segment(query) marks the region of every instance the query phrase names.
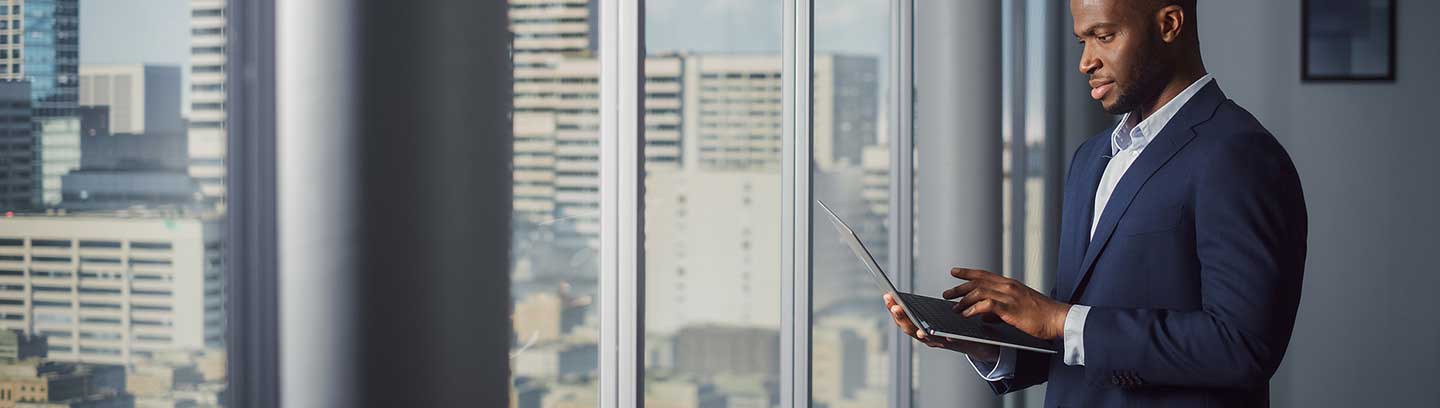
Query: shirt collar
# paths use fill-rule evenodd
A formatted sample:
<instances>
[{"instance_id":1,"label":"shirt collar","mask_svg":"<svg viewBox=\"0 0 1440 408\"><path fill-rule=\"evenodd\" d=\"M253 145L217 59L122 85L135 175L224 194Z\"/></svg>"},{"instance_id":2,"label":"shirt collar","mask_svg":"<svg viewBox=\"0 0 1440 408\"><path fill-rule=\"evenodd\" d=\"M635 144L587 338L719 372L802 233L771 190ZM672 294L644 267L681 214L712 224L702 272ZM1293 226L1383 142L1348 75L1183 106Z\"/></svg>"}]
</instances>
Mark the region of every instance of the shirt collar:
<instances>
[{"instance_id":1,"label":"shirt collar","mask_svg":"<svg viewBox=\"0 0 1440 408\"><path fill-rule=\"evenodd\" d=\"M1127 113L1121 118L1120 123L1112 133L1111 143L1112 155L1117 154L1122 150L1124 139L1128 139L1128 149L1142 151L1192 97L1213 80L1213 75L1208 74L1197 80L1151 115L1144 120L1137 124L1132 124L1131 113Z\"/></svg>"}]
</instances>

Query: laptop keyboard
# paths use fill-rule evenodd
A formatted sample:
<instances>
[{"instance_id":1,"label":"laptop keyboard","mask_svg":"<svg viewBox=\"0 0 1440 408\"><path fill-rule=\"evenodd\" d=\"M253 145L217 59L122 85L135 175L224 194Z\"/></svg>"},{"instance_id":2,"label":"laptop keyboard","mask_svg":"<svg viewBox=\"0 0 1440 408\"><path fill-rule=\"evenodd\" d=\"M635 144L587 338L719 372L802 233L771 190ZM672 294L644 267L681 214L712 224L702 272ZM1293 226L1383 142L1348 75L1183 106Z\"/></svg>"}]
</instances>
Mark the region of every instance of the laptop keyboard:
<instances>
[{"instance_id":1,"label":"laptop keyboard","mask_svg":"<svg viewBox=\"0 0 1440 408\"><path fill-rule=\"evenodd\" d=\"M961 336L989 339L1001 339L1016 344L1043 349L1056 350L1055 345L1029 336L1019 330L1002 323L986 323L980 317L964 318L951 309L956 304L951 301L901 292L899 296L917 317L931 325L930 329Z\"/></svg>"}]
</instances>

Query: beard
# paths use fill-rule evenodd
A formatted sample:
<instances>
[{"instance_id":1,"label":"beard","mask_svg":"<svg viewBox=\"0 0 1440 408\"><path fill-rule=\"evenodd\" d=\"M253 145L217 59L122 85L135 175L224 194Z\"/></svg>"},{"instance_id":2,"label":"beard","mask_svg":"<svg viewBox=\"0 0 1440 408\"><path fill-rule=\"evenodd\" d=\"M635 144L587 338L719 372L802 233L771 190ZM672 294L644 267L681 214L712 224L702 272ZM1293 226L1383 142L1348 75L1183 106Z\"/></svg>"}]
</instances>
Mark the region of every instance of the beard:
<instances>
[{"instance_id":1,"label":"beard","mask_svg":"<svg viewBox=\"0 0 1440 408\"><path fill-rule=\"evenodd\" d=\"M1117 90L1116 102L1111 106L1101 106L1106 112L1112 115L1119 115L1135 111L1143 105L1153 104L1163 90L1165 86L1168 73L1172 71L1170 62L1161 57L1160 40L1151 40L1141 47L1136 56L1136 64L1132 65L1129 77L1133 79Z\"/></svg>"}]
</instances>

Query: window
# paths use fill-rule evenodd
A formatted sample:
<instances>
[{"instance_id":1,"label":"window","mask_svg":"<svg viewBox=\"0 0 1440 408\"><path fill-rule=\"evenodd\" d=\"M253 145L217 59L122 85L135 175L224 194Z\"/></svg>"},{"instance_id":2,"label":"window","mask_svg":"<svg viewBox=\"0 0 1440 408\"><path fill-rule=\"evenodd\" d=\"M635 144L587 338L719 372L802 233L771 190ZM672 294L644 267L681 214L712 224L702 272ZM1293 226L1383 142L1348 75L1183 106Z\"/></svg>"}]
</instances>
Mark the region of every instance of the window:
<instances>
[{"instance_id":1,"label":"window","mask_svg":"<svg viewBox=\"0 0 1440 408\"><path fill-rule=\"evenodd\" d=\"M169 250L172 248L172 244L167 242L132 242L131 245L132 250Z\"/></svg>"},{"instance_id":2,"label":"window","mask_svg":"<svg viewBox=\"0 0 1440 408\"><path fill-rule=\"evenodd\" d=\"M192 77L183 74L193 58L208 66L226 66L225 55L211 52L227 47L225 0L134 2L55 0L3 2L0 43L7 44L0 73L23 73L25 81L0 81L0 143L31 160L0 163L0 185L15 186L18 178L31 187L0 192L0 214L13 214L0 223L0 252L32 261L22 267L0 261L0 291L35 307L0 306L0 330L16 329L49 336L46 364L89 362L126 366L147 364L146 353L169 355L182 350L174 341L137 342L140 336L164 334L166 339L190 339L179 365L227 363L224 342L202 343L202 339L227 335L226 309L237 305L227 297L225 264L211 265L207 260L223 254L203 244L224 239L227 210L223 166L199 168L188 163L226 153L226 136L223 128L206 133L186 129L188 106L182 101L223 104L207 120L224 120L225 74L223 69ZM194 401L218 401L230 382L215 370L201 370L193 396L161 397L157 404L174 405ZM86 109L100 106L144 118L144 124L114 119L108 123L111 138L85 138L81 132L97 118ZM174 101L132 105L120 96L140 87L175 90ZM135 391L125 389L74 396L103 406L123 403ZM177 279L126 280L136 271ZM197 177L218 177L218 183L196 183ZM197 32L193 49L191 35L193 27L218 27ZM110 73L101 80L90 69Z\"/></svg>"},{"instance_id":3,"label":"window","mask_svg":"<svg viewBox=\"0 0 1440 408\"><path fill-rule=\"evenodd\" d=\"M836 0L816 0L816 14L833 13L833 18L816 19L814 28L813 93L814 148L812 152L814 197L836 211L864 242L882 268L891 268L889 210L891 185L890 146L881 127L880 114L886 105L890 27L890 4L886 2L852 2ZM811 236L813 249L811 347L811 380L813 404L831 406L885 406L892 375L889 364L893 325L881 302L882 293L846 245L837 238L825 212L817 205L812 208Z\"/></svg>"},{"instance_id":4,"label":"window","mask_svg":"<svg viewBox=\"0 0 1440 408\"><path fill-rule=\"evenodd\" d=\"M595 28L587 24L546 22L524 24L565 35L561 38L540 41L518 38L514 39L514 107L514 125L512 255L513 342L511 346L512 388L520 406L539 406L541 400L576 406L598 406L599 323L598 292L600 230L599 133L600 109L598 56L607 50L596 49ZM595 8L586 2L547 0L540 4L511 4L511 10L537 5L549 6L568 16L592 16L583 20L593 23ZM558 87L567 93L586 96L567 100L539 94L538 90ZM522 13L511 13L512 28L521 26ZM551 41L572 46L562 50L546 45ZM557 85L535 85L543 80Z\"/></svg>"},{"instance_id":5,"label":"window","mask_svg":"<svg viewBox=\"0 0 1440 408\"><path fill-rule=\"evenodd\" d=\"M709 401L766 406L779 398L782 281L781 262L782 131L780 116L751 115L751 112L782 112L782 2L736 2L733 7L712 7L704 0L654 0L647 2L644 87L645 163L645 311L645 404L652 406L701 407ZM718 129L703 138L700 129Z\"/></svg>"}]
</instances>

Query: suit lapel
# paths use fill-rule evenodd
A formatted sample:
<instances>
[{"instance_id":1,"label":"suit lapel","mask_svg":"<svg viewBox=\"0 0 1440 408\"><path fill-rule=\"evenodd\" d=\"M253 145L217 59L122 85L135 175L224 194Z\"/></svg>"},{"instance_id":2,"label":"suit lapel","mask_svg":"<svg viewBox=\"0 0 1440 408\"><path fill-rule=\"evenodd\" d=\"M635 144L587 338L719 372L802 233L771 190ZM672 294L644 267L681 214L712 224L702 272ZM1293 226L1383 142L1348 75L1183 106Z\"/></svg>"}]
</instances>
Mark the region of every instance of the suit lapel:
<instances>
[{"instance_id":1,"label":"suit lapel","mask_svg":"<svg viewBox=\"0 0 1440 408\"><path fill-rule=\"evenodd\" d=\"M1083 153L1077 158L1086 162L1077 169L1076 182L1081 183L1072 196L1066 197L1068 210L1065 220L1075 220L1066 224L1063 232L1064 236L1060 268L1057 281L1058 293L1067 294L1072 292L1079 279L1080 263L1090 239L1089 234L1089 227L1093 221L1094 199L1098 185L1109 159L1109 143L1096 143L1100 147Z\"/></svg>"},{"instance_id":2,"label":"suit lapel","mask_svg":"<svg viewBox=\"0 0 1440 408\"><path fill-rule=\"evenodd\" d=\"M1196 135L1191 128L1210 118L1225 98L1216 83L1212 82L1196 93L1145 149L1118 182L1102 214L1092 239L1088 242L1073 284L1068 285L1069 290L1061 295L1069 303L1073 303L1085 285L1099 255L1108 243L1119 221L1124 215L1138 192L1153 175ZM1088 221L1082 228L1082 234L1088 234L1093 211L1094 194L1098 187L1099 176L1089 184L1089 196L1080 199L1089 199L1089 216L1083 217Z\"/></svg>"}]
</instances>

